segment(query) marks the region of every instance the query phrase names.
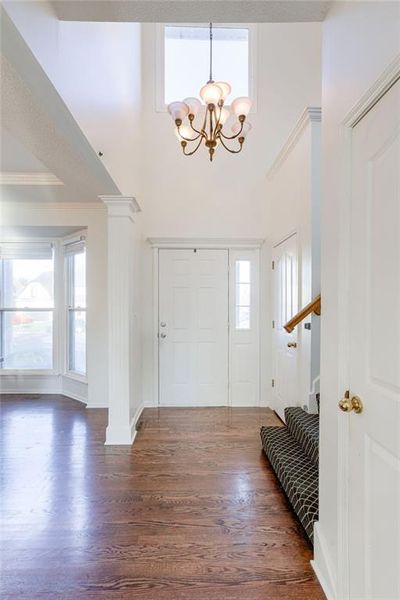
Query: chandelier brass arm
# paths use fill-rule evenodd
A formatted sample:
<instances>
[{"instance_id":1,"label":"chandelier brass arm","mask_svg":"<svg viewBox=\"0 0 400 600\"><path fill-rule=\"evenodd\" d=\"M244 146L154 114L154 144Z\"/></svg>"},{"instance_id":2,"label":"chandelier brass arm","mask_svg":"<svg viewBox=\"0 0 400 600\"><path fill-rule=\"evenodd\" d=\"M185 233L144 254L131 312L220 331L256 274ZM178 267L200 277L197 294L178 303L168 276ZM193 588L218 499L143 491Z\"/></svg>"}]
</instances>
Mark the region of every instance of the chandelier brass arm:
<instances>
[{"instance_id":1,"label":"chandelier brass arm","mask_svg":"<svg viewBox=\"0 0 400 600\"><path fill-rule=\"evenodd\" d=\"M190 152L186 152L186 150L187 142L183 140L182 142L181 140L181 145L183 152L184 155L186 156L190 156L194 154L198 149L200 146L203 139L203 137L201 137L195 148L191 151Z\"/></svg>"},{"instance_id":2,"label":"chandelier brass arm","mask_svg":"<svg viewBox=\"0 0 400 600\"><path fill-rule=\"evenodd\" d=\"M224 148L229 152L233 154L236 154L241 152L243 147L244 138L240 137L238 140L240 145L240 148L236 150L232 149L229 148L224 142L222 138L223 137L218 136L218 138Z\"/></svg>"}]
</instances>

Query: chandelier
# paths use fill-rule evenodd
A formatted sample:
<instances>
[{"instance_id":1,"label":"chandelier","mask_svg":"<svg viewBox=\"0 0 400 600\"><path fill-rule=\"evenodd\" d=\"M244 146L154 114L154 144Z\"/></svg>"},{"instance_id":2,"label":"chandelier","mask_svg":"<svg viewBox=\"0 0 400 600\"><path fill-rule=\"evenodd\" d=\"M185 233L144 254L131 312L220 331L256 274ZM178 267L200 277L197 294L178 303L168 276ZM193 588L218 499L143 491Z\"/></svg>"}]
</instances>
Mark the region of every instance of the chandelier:
<instances>
[{"instance_id":1,"label":"chandelier","mask_svg":"<svg viewBox=\"0 0 400 600\"><path fill-rule=\"evenodd\" d=\"M176 134L185 156L191 156L198 150L202 143L208 148L210 161L212 161L216 149L220 144L229 152L235 154L241 152L246 136L252 125L246 121L252 103L249 97L239 97L232 101L230 110L223 105L232 90L229 83L220 81L214 82L212 76L212 48L213 40L212 23L209 24L209 44L210 72L209 81L200 90L199 94L205 105L205 114L201 127L195 126L194 121L202 106L201 102L198 98L190 97L185 99L181 102L173 102L168 106L168 110L176 125ZM234 115L235 120L228 133L224 128L227 124L229 118ZM234 141L238 142L233 147L229 147Z\"/></svg>"}]
</instances>

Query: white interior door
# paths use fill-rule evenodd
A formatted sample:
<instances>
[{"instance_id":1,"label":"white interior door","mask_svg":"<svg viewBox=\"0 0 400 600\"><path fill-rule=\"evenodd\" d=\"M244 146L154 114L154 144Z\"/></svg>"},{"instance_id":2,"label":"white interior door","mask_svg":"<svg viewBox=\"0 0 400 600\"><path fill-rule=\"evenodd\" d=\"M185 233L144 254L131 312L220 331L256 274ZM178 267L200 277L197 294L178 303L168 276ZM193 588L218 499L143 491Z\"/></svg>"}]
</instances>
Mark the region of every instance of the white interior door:
<instances>
[{"instance_id":1,"label":"white interior door","mask_svg":"<svg viewBox=\"0 0 400 600\"><path fill-rule=\"evenodd\" d=\"M299 400L298 380L297 339L297 328L289 335L283 327L298 311L298 260L297 235L294 234L274 248L273 253L274 268L273 273L273 346L274 384L272 397L274 409L284 421L284 407L297 405Z\"/></svg>"},{"instance_id":2,"label":"white interior door","mask_svg":"<svg viewBox=\"0 0 400 600\"><path fill-rule=\"evenodd\" d=\"M376 600L398 600L400 596L400 192L400 83L396 83L353 129L352 150L352 168L349 336L350 343L349 374L350 396L360 396L364 406L363 413L350 412L342 417L349 420L349 570L351 599Z\"/></svg>"},{"instance_id":3,"label":"white interior door","mask_svg":"<svg viewBox=\"0 0 400 600\"><path fill-rule=\"evenodd\" d=\"M228 250L188 249L160 249L159 254L159 364L160 404L164 406L219 406L228 404Z\"/></svg>"}]
</instances>

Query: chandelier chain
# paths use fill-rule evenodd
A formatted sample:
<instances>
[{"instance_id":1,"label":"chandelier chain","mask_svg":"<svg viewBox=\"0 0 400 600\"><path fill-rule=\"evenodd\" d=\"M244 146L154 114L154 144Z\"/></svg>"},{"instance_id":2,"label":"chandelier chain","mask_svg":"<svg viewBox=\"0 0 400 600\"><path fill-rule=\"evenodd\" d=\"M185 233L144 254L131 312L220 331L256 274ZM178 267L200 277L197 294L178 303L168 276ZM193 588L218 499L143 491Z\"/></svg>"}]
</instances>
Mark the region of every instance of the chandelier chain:
<instances>
[{"instance_id":1,"label":"chandelier chain","mask_svg":"<svg viewBox=\"0 0 400 600\"><path fill-rule=\"evenodd\" d=\"M210 61L210 71L209 82L211 82L213 81L212 76L212 62L213 54L212 56L213 48L213 39L212 24L210 21L209 27L209 31L210 49L209 55Z\"/></svg>"}]
</instances>

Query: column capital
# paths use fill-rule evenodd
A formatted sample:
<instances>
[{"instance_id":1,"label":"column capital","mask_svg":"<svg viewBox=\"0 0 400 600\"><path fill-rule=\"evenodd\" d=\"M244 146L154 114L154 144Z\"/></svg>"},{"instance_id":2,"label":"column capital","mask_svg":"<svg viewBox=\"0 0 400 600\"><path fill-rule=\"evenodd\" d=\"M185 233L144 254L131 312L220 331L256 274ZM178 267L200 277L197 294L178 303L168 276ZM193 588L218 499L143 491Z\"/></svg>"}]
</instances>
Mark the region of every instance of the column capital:
<instances>
[{"instance_id":1,"label":"column capital","mask_svg":"<svg viewBox=\"0 0 400 600\"><path fill-rule=\"evenodd\" d=\"M108 215L114 217L125 217L130 218L133 222L133 215L141 211L140 205L138 203L135 197L130 196L116 195L100 195L99 197L102 202L106 205L108 211Z\"/></svg>"}]
</instances>

